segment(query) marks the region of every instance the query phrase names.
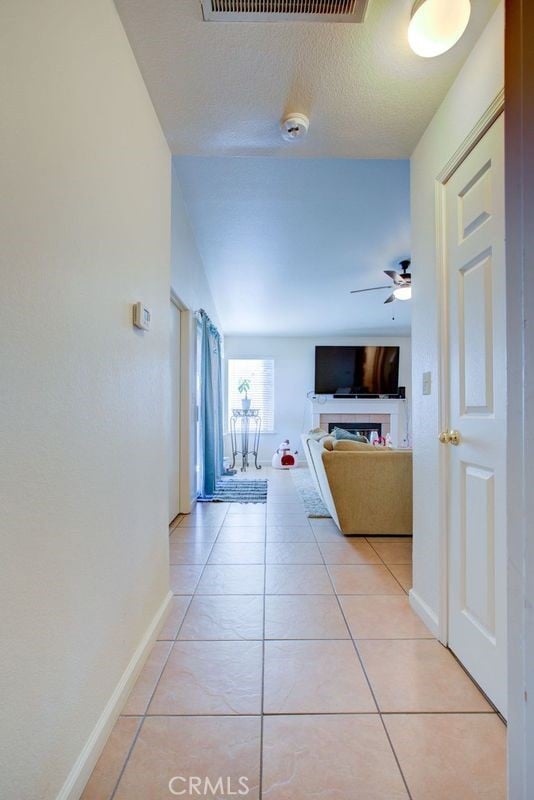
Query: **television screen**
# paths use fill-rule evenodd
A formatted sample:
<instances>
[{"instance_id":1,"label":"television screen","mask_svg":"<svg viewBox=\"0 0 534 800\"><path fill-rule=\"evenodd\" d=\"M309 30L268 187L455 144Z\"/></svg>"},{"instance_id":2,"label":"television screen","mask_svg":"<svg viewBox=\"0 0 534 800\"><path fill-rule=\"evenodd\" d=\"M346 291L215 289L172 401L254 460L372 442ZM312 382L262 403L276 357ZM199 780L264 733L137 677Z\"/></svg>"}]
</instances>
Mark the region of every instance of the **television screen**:
<instances>
[{"instance_id":1,"label":"television screen","mask_svg":"<svg viewBox=\"0 0 534 800\"><path fill-rule=\"evenodd\" d=\"M316 346L315 351L315 394L396 394L398 390L399 348L394 346Z\"/></svg>"}]
</instances>

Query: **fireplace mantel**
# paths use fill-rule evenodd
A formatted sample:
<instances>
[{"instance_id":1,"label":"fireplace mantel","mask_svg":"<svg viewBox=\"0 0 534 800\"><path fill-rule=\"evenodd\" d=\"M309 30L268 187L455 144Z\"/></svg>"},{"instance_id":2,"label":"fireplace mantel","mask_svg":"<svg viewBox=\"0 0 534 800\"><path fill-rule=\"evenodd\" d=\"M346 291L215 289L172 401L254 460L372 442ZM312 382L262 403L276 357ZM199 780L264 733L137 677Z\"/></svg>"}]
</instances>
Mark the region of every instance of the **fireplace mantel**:
<instances>
[{"instance_id":1,"label":"fireplace mantel","mask_svg":"<svg viewBox=\"0 0 534 800\"><path fill-rule=\"evenodd\" d=\"M331 396L321 396L321 398L311 397L312 411L312 427L320 427L321 415L358 415L369 417L376 415L384 416L389 418L390 436L394 447L399 447L400 442L399 431L399 417L403 409L405 401L399 398L378 399L348 398L335 398Z\"/></svg>"}]
</instances>

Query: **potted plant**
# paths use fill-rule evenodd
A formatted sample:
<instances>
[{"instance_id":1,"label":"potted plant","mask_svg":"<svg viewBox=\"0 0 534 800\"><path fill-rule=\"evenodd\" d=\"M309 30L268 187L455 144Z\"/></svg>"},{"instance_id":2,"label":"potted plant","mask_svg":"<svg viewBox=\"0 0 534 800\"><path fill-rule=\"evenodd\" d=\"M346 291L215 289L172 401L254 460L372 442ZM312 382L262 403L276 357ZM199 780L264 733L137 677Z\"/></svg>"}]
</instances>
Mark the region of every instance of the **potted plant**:
<instances>
[{"instance_id":1,"label":"potted plant","mask_svg":"<svg viewBox=\"0 0 534 800\"><path fill-rule=\"evenodd\" d=\"M241 399L242 407L243 411L248 411L251 405L251 401L248 397L248 392L251 387L251 383L249 379L245 378L241 378L238 385L238 391L240 394L244 394L244 398Z\"/></svg>"}]
</instances>

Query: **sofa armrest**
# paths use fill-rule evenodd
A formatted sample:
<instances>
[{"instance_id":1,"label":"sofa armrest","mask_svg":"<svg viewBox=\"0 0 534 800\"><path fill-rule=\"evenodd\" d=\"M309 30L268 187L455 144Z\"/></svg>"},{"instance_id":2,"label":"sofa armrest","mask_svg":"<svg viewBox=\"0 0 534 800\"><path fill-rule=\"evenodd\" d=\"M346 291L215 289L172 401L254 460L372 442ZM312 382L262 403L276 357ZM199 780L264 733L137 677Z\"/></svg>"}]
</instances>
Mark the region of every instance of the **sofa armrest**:
<instances>
[{"instance_id":1,"label":"sofa armrest","mask_svg":"<svg viewBox=\"0 0 534 800\"><path fill-rule=\"evenodd\" d=\"M309 468L318 493L321 499L331 515L336 525L339 525L335 506L322 461L321 454L326 452L321 443L307 436L303 436L303 440Z\"/></svg>"},{"instance_id":2,"label":"sofa armrest","mask_svg":"<svg viewBox=\"0 0 534 800\"><path fill-rule=\"evenodd\" d=\"M378 450L374 452L325 451L321 456L339 520L339 526L343 533L364 535L397 534L412 534L412 455L410 451Z\"/></svg>"}]
</instances>

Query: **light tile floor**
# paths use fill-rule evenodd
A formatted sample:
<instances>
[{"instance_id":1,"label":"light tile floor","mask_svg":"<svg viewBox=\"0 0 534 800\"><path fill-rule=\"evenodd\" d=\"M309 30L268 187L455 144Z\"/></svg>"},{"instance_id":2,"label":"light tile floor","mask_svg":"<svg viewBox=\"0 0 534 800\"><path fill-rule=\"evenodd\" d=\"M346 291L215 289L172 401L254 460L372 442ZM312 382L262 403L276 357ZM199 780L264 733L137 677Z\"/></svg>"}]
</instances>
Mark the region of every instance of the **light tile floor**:
<instances>
[{"instance_id":1,"label":"light tile floor","mask_svg":"<svg viewBox=\"0 0 534 800\"><path fill-rule=\"evenodd\" d=\"M330 520L306 518L290 474L268 469L261 474L270 479L267 505L199 504L194 514L179 519L170 536L171 583L175 597L159 638L129 698L83 794L83 800L170 800L173 796L221 798L236 796L257 800L329 800L503 800L505 796L505 726L448 650L439 645L409 606L407 594L411 584L411 540L405 537L342 537Z\"/></svg>"}]
</instances>

